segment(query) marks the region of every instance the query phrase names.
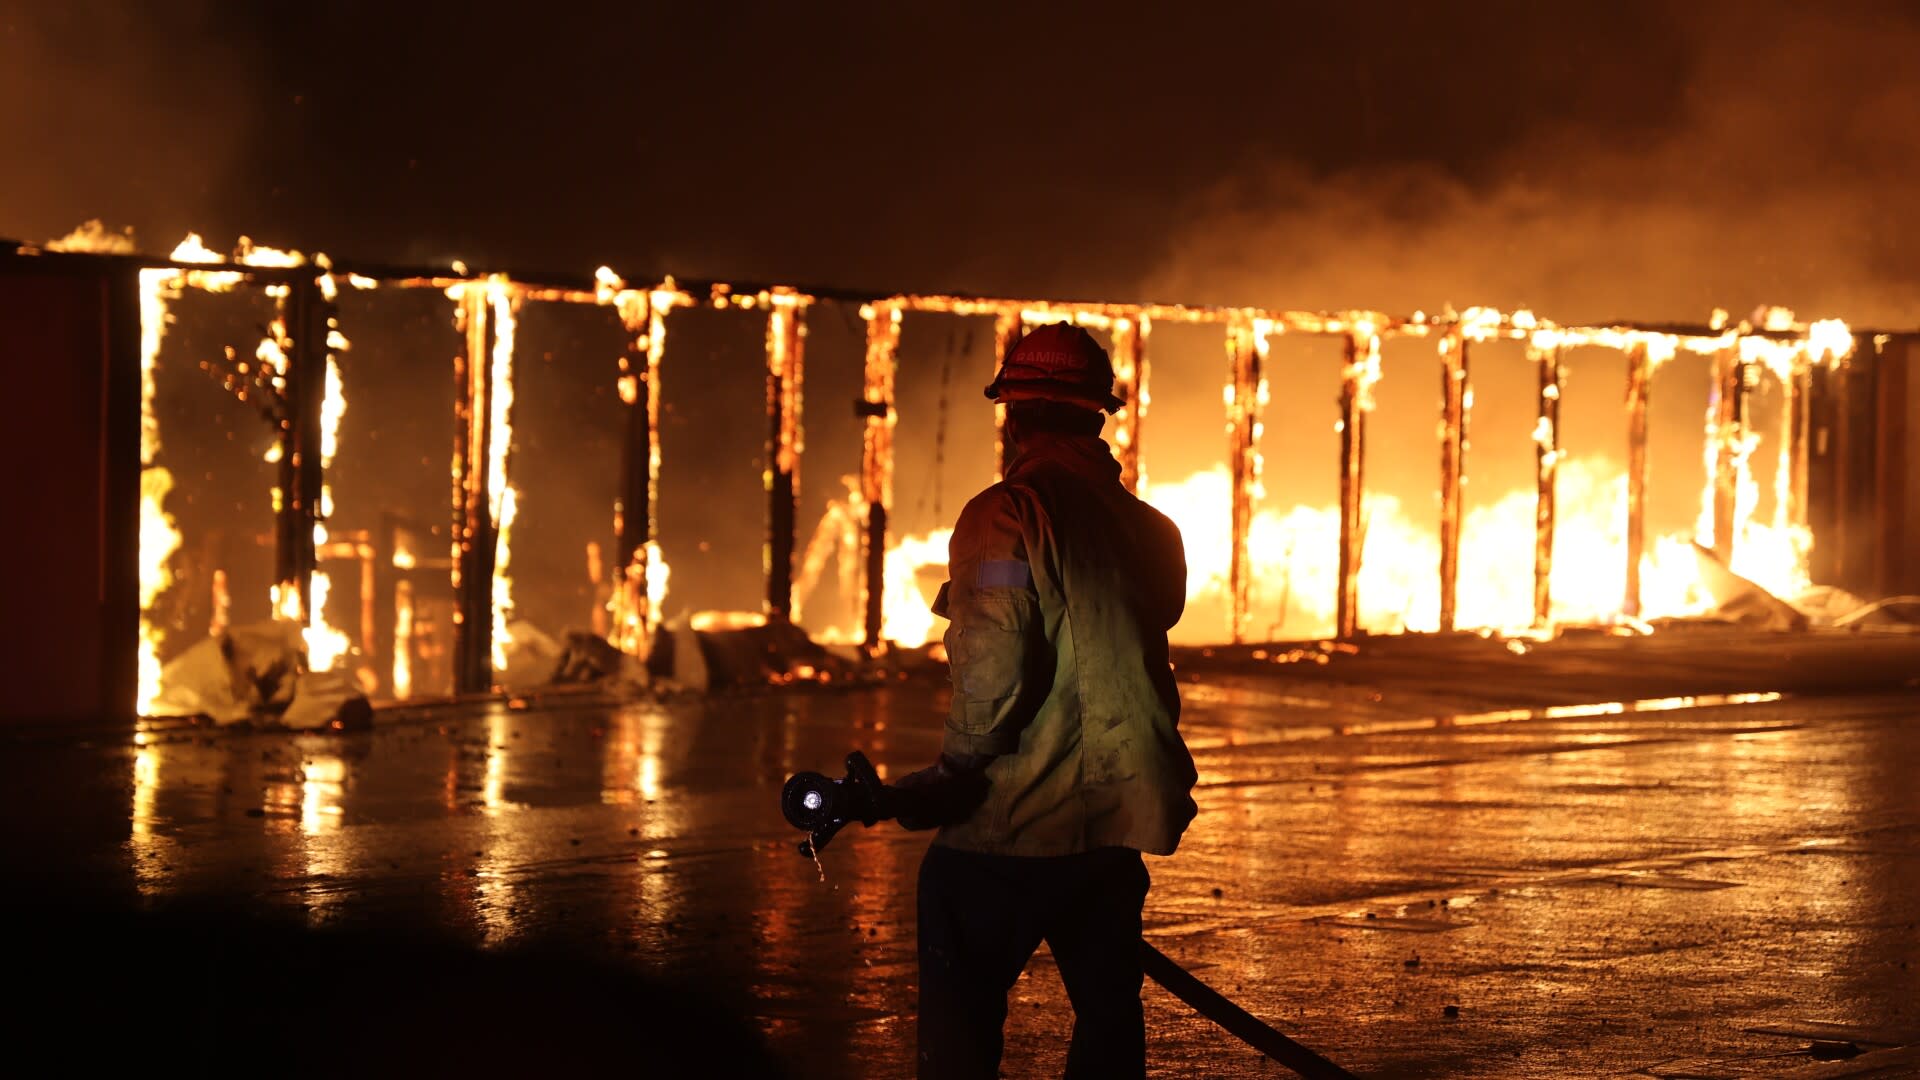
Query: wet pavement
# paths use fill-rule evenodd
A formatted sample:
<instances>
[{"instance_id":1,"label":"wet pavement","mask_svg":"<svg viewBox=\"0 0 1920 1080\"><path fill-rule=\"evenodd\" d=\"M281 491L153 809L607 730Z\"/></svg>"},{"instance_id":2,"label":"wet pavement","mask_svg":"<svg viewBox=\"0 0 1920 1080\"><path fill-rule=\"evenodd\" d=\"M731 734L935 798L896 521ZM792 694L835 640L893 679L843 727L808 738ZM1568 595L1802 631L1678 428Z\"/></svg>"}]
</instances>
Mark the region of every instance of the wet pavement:
<instances>
[{"instance_id":1,"label":"wet pavement","mask_svg":"<svg viewBox=\"0 0 1920 1080\"><path fill-rule=\"evenodd\" d=\"M1201 769L1200 815L1176 857L1152 860L1147 932L1164 952L1277 1028L1362 1075L1440 1077L1869 1075L1920 1073L1920 695L1920 639L1704 637L1552 643L1521 656L1490 642L1375 643L1356 653L1220 651L1183 660L1184 730ZM1 760L13 872L36 885L148 905L209 897L310 926L418 929L480 946L549 945L702 991L754 1021L797 1076L907 1076L912 1042L914 874L927 837L890 826L845 832L823 853L824 883L776 812L779 783L797 768L831 770L856 746L896 776L936 754L944 692L930 679L860 689L626 705L582 699L384 712L371 734L302 735L159 728L135 735L35 735L9 740ZM1169 1076L1284 1076L1155 986L1146 995L1154 1073ZM1012 995L1006 1075L1058 1075L1071 1013L1044 949Z\"/></svg>"}]
</instances>

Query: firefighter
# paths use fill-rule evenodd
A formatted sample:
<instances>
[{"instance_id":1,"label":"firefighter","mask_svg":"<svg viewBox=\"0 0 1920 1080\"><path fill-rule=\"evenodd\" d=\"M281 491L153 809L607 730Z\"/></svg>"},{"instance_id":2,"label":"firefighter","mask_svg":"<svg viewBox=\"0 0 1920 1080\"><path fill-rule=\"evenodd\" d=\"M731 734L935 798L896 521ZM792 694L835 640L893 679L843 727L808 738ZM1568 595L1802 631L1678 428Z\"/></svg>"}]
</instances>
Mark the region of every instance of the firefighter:
<instances>
[{"instance_id":1,"label":"firefighter","mask_svg":"<svg viewBox=\"0 0 1920 1080\"><path fill-rule=\"evenodd\" d=\"M1179 529L1121 486L1119 465L1101 436L1105 413L1119 409L1110 357L1083 328L1059 323L1036 328L1011 349L985 396L1005 406L1009 456L1004 479L972 498L958 519L950 545L949 576L933 608L951 623L944 637L954 691L940 761L899 784L918 793L922 817L902 817L908 828L940 826L920 868L918 892L919 1021L918 1067L921 1078L997 1077L1008 993L1042 940L1048 943L1075 1011L1067 1077L1141 1077L1146 1065L1139 933L1149 878L1141 854L1171 855L1194 813L1195 765L1177 729L1179 699L1169 660L1167 635L1185 606L1185 561Z\"/></svg>"}]
</instances>

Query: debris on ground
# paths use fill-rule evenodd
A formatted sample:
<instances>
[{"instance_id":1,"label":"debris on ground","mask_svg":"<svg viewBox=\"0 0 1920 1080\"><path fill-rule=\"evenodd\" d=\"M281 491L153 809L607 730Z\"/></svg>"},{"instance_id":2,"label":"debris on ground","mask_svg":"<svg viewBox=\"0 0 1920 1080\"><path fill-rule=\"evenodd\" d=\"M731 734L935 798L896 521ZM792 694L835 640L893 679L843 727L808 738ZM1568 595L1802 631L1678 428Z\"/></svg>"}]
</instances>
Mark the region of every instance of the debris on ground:
<instances>
[{"instance_id":1,"label":"debris on ground","mask_svg":"<svg viewBox=\"0 0 1920 1080\"><path fill-rule=\"evenodd\" d=\"M621 688L644 689L650 683L646 666L635 657L618 649L603 637L589 632L571 631L566 634L564 646L549 681L556 685L572 685L602 683Z\"/></svg>"},{"instance_id":2,"label":"debris on ground","mask_svg":"<svg viewBox=\"0 0 1920 1080\"><path fill-rule=\"evenodd\" d=\"M512 619L506 624L507 638L502 647L505 663L504 668L496 674L496 685L509 692L523 692L550 684L558 667L564 650L556 640L525 619Z\"/></svg>"},{"instance_id":3,"label":"debris on ground","mask_svg":"<svg viewBox=\"0 0 1920 1080\"><path fill-rule=\"evenodd\" d=\"M1839 628L1890 630L1920 632L1920 596L1900 595L1862 603L1835 616L1830 625Z\"/></svg>"},{"instance_id":4,"label":"debris on ground","mask_svg":"<svg viewBox=\"0 0 1920 1080\"><path fill-rule=\"evenodd\" d=\"M676 689L698 693L729 689L808 682L850 681L857 674L857 664L809 638L804 630L783 619L769 619L751 613L705 612L668 621L657 636L646 666L652 679Z\"/></svg>"},{"instance_id":5,"label":"debris on ground","mask_svg":"<svg viewBox=\"0 0 1920 1080\"><path fill-rule=\"evenodd\" d=\"M304 644L299 623L276 620L239 626L195 644L163 666L160 683L161 692L152 711L159 716L204 716L222 725L246 721L256 715L283 711L294 697L294 683L304 663Z\"/></svg>"},{"instance_id":6,"label":"debris on ground","mask_svg":"<svg viewBox=\"0 0 1920 1080\"><path fill-rule=\"evenodd\" d=\"M1808 617L1758 584L1734 572L1721 558L1719 554L1696 541L1692 544L1701 583L1717 604L1714 615L1740 625L1769 630L1804 630L1809 624Z\"/></svg>"},{"instance_id":7,"label":"debris on ground","mask_svg":"<svg viewBox=\"0 0 1920 1080\"><path fill-rule=\"evenodd\" d=\"M350 672L313 672L306 670L306 650L299 623L276 620L239 626L196 643L162 668L161 691L153 712L162 716L203 716L222 726L251 722L302 730L356 730L371 726L371 705Z\"/></svg>"},{"instance_id":8,"label":"debris on ground","mask_svg":"<svg viewBox=\"0 0 1920 1080\"><path fill-rule=\"evenodd\" d=\"M372 717L371 704L347 672L303 673L296 678L293 698L278 719L280 725L293 730L313 730L330 729L338 731L365 730L371 727Z\"/></svg>"}]
</instances>

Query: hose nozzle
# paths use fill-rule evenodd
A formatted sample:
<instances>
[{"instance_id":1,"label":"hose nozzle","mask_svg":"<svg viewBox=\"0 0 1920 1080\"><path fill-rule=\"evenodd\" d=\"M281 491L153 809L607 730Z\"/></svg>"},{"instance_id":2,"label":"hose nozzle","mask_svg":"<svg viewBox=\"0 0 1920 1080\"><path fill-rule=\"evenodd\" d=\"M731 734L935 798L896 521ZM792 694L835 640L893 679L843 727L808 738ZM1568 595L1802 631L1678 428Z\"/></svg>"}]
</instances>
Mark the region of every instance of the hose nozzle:
<instances>
[{"instance_id":1,"label":"hose nozzle","mask_svg":"<svg viewBox=\"0 0 1920 1080\"><path fill-rule=\"evenodd\" d=\"M799 853L806 857L815 857L841 828L853 820L869 826L881 819L879 808L883 786L873 766L863 753L854 750L845 758L846 776L837 780L812 771L796 773L785 782L781 798L783 815L791 825L809 833L809 838L799 844Z\"/></svg>"}]
</instances>

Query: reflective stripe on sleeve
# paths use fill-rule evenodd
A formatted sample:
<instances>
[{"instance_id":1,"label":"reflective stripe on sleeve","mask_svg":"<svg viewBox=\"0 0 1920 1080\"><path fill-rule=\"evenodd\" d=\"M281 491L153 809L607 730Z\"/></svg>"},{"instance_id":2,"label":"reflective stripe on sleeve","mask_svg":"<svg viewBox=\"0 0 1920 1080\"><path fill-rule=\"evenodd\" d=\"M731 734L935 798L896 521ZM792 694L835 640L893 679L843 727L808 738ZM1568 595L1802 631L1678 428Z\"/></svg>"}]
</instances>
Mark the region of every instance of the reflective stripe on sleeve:
<instances>
[{"instance_id":1,"label":"reflective stripe on sleeve","mask_svg":"<svg viewBox=\"0 0 1920 1080\"><path fill-rule=\"evenodd\" d=\"M1026 562L1015 560L983 560L979 564L974 585L978 588L997 587L1028 588L1032 582L1030 567Z\"/></svg>"}]
</instances>

